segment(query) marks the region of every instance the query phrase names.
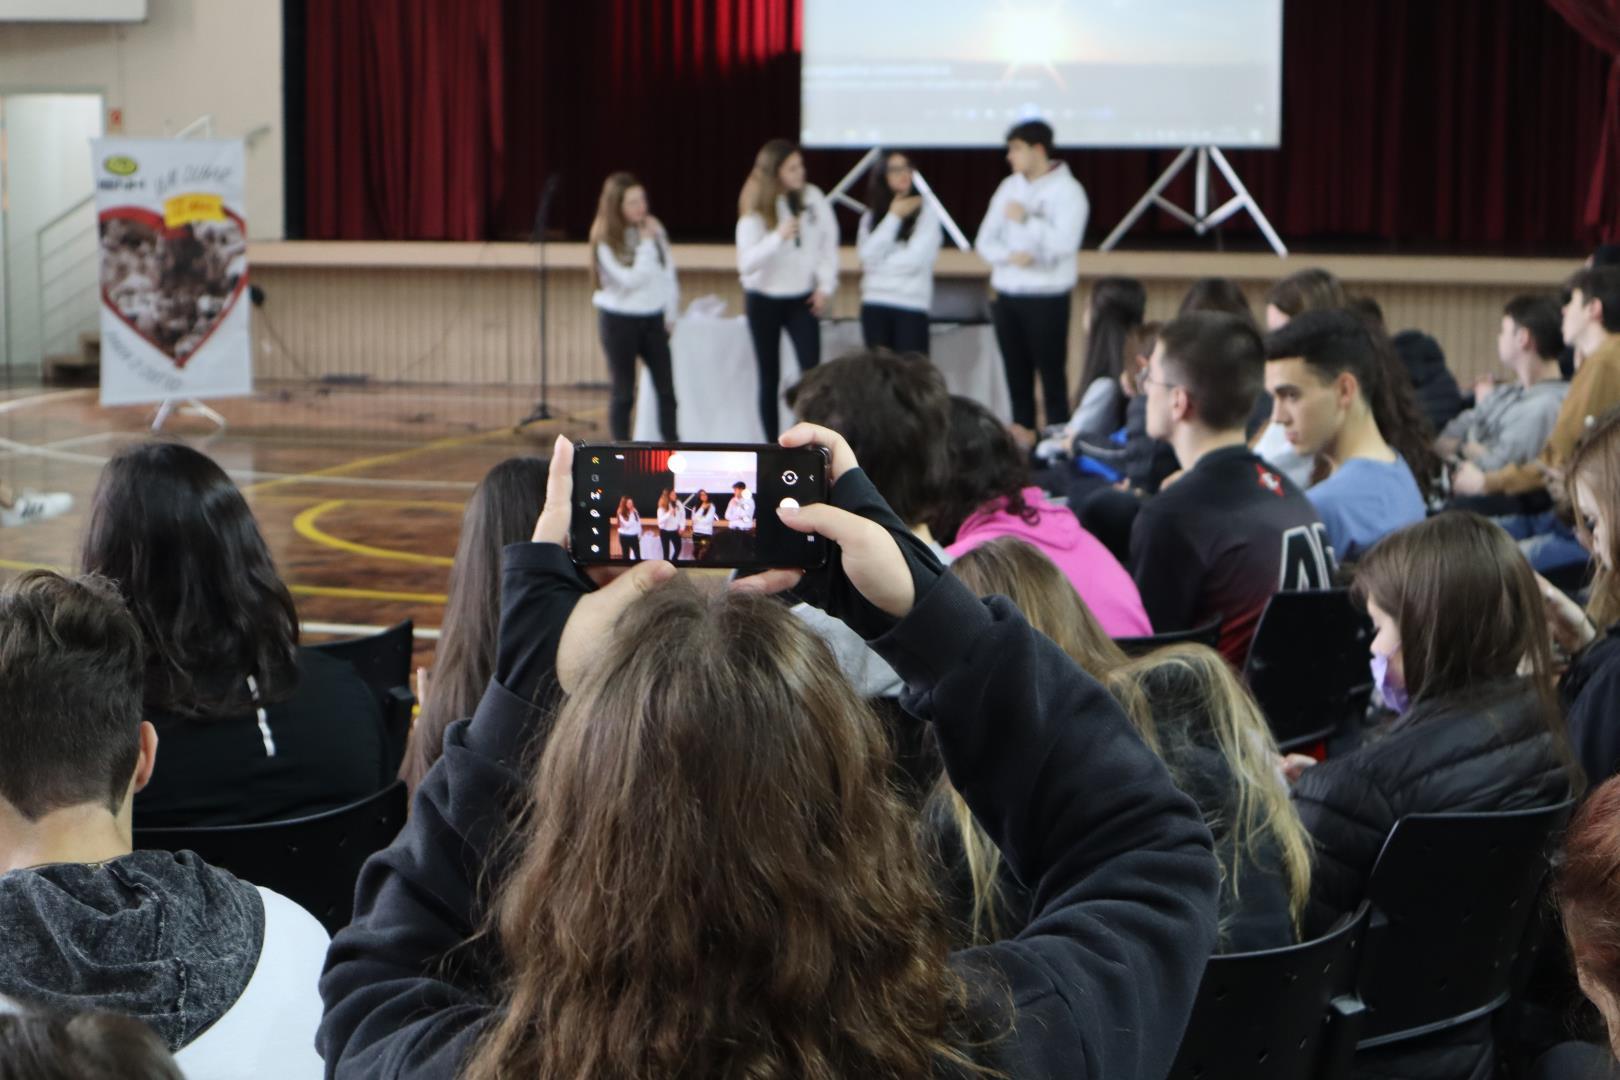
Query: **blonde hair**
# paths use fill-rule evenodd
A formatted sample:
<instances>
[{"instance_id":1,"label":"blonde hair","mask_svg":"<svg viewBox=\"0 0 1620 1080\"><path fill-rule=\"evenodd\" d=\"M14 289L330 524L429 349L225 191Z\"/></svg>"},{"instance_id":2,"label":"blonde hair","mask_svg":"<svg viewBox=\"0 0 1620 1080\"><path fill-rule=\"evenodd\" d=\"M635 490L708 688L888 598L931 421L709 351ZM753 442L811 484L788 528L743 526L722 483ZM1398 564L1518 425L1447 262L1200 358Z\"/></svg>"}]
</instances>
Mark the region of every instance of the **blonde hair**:
<instances>
[{"instance_id":1,"label":"blonde hair","mask_svg":"<svg viewBox=\"0 0 1620 1080\"><path fill-rule=\"evenodd\" d=\"M1591 587L1587 613L1601 633L1620 618L1620 574L1604 567L1605 555L1611 566L1620 566L1620 407L1604 413L1580 440L1567 466L1567 491L1576 516L1577 531L1583 544L1597 557L1598 568ZM1595 543L1585 519L1596 512L1608 525L1610 551L1601 553L1593 550ZM1584 506L1579 495L1579 480L1584 480L1598 506Z\"/></svg>"},{"instance_id":2,"label":"blonde hair","mask_svg":"<svg viewBox=\"0 0 1620 1080\"><path fill-rule=\"evenodd\" d=\"M778 174L783 163L794 154L800 153L800 147L789 139L778 138L767 141L757 153L754 164L739 194L738 217L743 218L755 213L761 214L767 229L774 229L778 224L777 201L783 190Z\"/></svg>"},{"instance_id":3,"label":"blonde hair","mask_svg":"<svg viewBox=\"0 0 1620 1080\"><path fill-rule=\"evenodd\" d=\"M1204 645L1184 644L1158 649L1108 673L1102 680L1144 739L1166 763L1179 787L1188 791L1198 750L1216 750L1230 769L1234 791L1222 815L1214 808L1205 808L1206 823L1226 840L1217 850L1224 885L1238 898L1238 869L1245 860L1258 862L1263 841L1271 838L1280 853L1295 933L1300 931L1310 888L1311 848L1308 834L1278 773L1279 750L1263 713L1222 656Z\"/></svg>"},{"instance_id":4,"label":"blonde hair","mask_svg":"<svg viewBox=\"0 0 1620 1080\"><path fill-rule=\"evenodd\" d=\"M1129 662L1127 656L1104 630L1064 573L1041 551L1022 539L1004 536L968 550L951 564L950 571L978 596L1005 595L1037 631L1052 639L1078 666L1099 680L1108 672ZM947 817L960 837L972 887L969 931L975 943L985 943L1003 936L995 914L1001 900L999 874L1002 856L947 776L942 774L929 798L932 806Z\"/></svg>"}]
</instances>

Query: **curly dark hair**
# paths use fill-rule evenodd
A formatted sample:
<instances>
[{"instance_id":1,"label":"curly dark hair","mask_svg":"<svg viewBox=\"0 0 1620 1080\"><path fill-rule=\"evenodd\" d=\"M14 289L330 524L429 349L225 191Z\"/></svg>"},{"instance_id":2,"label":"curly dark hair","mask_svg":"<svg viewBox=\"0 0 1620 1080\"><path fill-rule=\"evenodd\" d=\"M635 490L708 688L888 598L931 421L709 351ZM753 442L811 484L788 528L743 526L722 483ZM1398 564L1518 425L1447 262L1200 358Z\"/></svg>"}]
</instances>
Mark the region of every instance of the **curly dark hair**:
<instances>
[{"instance_id":1,"label":"curly dark hair","mask_svg":"<svg viewBox=\"0 0 1620 1080\"><path fill-rule=\"evenodd\" d=\"M1039 521L1039 511L1025 502L1022 492L1031 480L1027 461L1005 426L986 407L973 400L953 395L950 402L950 419L947 440L950 482L946 485L937 509L928 524L941 545L953 544L964 521L990 503L999 501L1001 511L1018 516L1031 525Z\"/></svg>"}]
</instances>

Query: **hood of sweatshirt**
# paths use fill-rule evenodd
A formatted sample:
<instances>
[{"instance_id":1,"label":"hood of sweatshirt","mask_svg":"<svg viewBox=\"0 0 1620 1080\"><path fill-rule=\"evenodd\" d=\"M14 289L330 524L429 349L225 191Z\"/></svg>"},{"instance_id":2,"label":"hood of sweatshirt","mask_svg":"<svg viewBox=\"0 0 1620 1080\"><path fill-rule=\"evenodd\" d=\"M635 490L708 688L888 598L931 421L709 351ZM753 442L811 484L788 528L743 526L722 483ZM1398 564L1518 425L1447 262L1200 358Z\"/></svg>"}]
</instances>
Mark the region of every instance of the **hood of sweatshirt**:
<instances>
[{"instance_id":1,"label":"hood of sweatshirt","mask_svg":"<svg viewBox=\"0 0 1620 1080\"><path fill-rule=\"evenodd\" d=\"M1088 537L1074 514L1049 502L1043 490L1035 485L1021 490L1025 505L1036 512L1036 520L1033 524L1020 515L1006 512L1004 500L998 498L967 517L959 528L957 541L946 549L955 556L965 537L992 524L997 535L1011 535L1027 541L1038 547L1068 552L1080 546Z\"/></svg>"},{"instance_id":2,"label":"hood of sweatshirt","mask_svg":"<svg viewBox=\"0 0 1620 1080\"><path fill-rule=\"evenodd\" d=\"M140 851L97 865L64 862L0 874L0 996L64 1011L102 1010L133 1016L148 1024L175 1052L191 1042L236 1003L257 966L265 928L264 904L256 888L186 852Z\"/></svg>"}]
</instances>

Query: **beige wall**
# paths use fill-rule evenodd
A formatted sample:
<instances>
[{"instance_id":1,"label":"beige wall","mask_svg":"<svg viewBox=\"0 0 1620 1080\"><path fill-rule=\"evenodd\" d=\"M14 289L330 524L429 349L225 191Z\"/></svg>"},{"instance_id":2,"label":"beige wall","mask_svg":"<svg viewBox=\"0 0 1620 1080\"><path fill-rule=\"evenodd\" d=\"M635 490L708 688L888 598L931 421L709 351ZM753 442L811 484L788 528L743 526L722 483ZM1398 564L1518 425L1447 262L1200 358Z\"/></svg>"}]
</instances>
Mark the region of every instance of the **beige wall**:
<instances>
[{"instance_id":1,"label":"beige wall","mask_svg":"<svg viewBox=\"0 0 1620 1080\"><path fill-rule=\"evenodd\" d=\"M204 114L212 114L216 137L254 135L247 148L247 216L253 239L277 239L284 235L281 5L275 0L150 0L148 20L133 24L0 24L0 93L44 90L101 92L109 109L123 109L123 135L160 137L175 132Z\"/></svg>"},{"instance_id":2,"label":"beige wall","mask_svg":"<svg viewBox=\"0 0 1620 1080\"><path fill-rule=\"evenodd\" d=\"M364 375L378 381L491 385L532 383L538 376L538 296L535 249L519 244L281 242L255 245L249 253L252 276L268 295L264 309L255 313L256 375L262 379L298 379L329 374ZM1339 275L1351 291L1378 299L1393 330L1420 327L1439 339L1451 369L1466 389L1472 377L1497 369L1495 346L1502 306L1515 292L1554 288L1575 266L1559 260L1313 256L1281 260L1266 254L1084 252L1071 329L1071 380L1078 377L1083 339L1079 315L1095 277L1112 273L1140 277L1148 291L1148 318L1168 319L1195 277L1223 274L1241 283L1259 313L1264 292L1277 278L1310 265L1322 265ZM607 378L585 271L588 248L582 244L552 244L549 250L548 344L554 384L605 383ZM684 304L709 292L723 297L731 315L742 309L731 247L687 245L676 248ZM848 318L858 313L858 262L847 246L833 315ZM947 250L935 270L940 277L985 278L985 267L974 256Z\"/></svg>"}]
</instances>

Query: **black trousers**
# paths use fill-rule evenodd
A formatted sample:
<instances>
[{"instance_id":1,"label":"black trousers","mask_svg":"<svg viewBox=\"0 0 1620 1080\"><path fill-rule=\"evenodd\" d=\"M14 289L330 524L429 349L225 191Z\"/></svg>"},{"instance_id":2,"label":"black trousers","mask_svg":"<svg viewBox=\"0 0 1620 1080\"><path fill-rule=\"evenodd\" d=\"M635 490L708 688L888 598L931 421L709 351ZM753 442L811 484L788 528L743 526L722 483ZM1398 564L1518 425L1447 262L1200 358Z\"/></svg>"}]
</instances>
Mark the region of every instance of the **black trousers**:
<instances>
[{"instance_id":1,"label":"black trousers","mask_svg":"<svg viewBox=\"0 0 1620 1080\"><path fill-rule=\"evenodd\" d=\"M619 533L622 557L631 561L641 561L641 550L640 545L641 533L629 534Z\"/></svg>"},{"instance_id":2,"label":"black trousers","mask_svg":"<svg viewBox=\"0 0 1620 1080\"><path fill-rule=\"evenodd\" d=\"M681 545L681 535L679 531L665 530L660 530L664 558L670 562L678 557Z\"/></svg>"},{"instance_id":3,"label":"black trousers","mask_svg":"<svg viewBox=\"0 0 1620 1080\"><path fill-rule=\"evenodd\" d=\"M1061 425L1069 419L1070 409L1067 385L1067 351L1071 304L1070 294L1053 295L1000 295L992 305L992 319L1007 378L1013 422L1031 429L1036 429L1034 381L1038 372L1041 383L1047 425Z\"/></svg>"},{"instance_id":4,"label":"black trousers","mask_svg":"<svg viewBox=\"0 0 1620 1080\"><path fill-rule=\"evenodd\" d=\"M636 387L636 361L638 356L645 362L652 377L657 397L661 437L666 442L678 441L677 414L669 339L662 314L644 315L624 315L599 309L599 332L611 375L610 424L612 439L625 442L631 435L631 419Z\"/></svg>"},{"instance_id":5,"label":"black trousers","mask_svg":"<svg viewBox=\"0 0 1620 1080\"><path fill-rule=\"evenodd\" d=\"M766 442L775 443L779 433L780 337L785 328L794 348L801 374L817 366L820 358L820 322L808 307L809 294L796 297L779 298L753 292L745 292L745 312L754 348L759 380L758 404Z\"/></svg>"},{"instance_id":6,"label":"black trousers","mask_svg":"<svg viewBox=\"0 0 1620 1080\"><path fill-rule=\"evenodd\" d=\"M886 348L903 353L914 352L928 357L930 338L928 316L925 312L879 304L863 303L859 312L864 344L869 348Z\"/></svg>"}]
</instances>

